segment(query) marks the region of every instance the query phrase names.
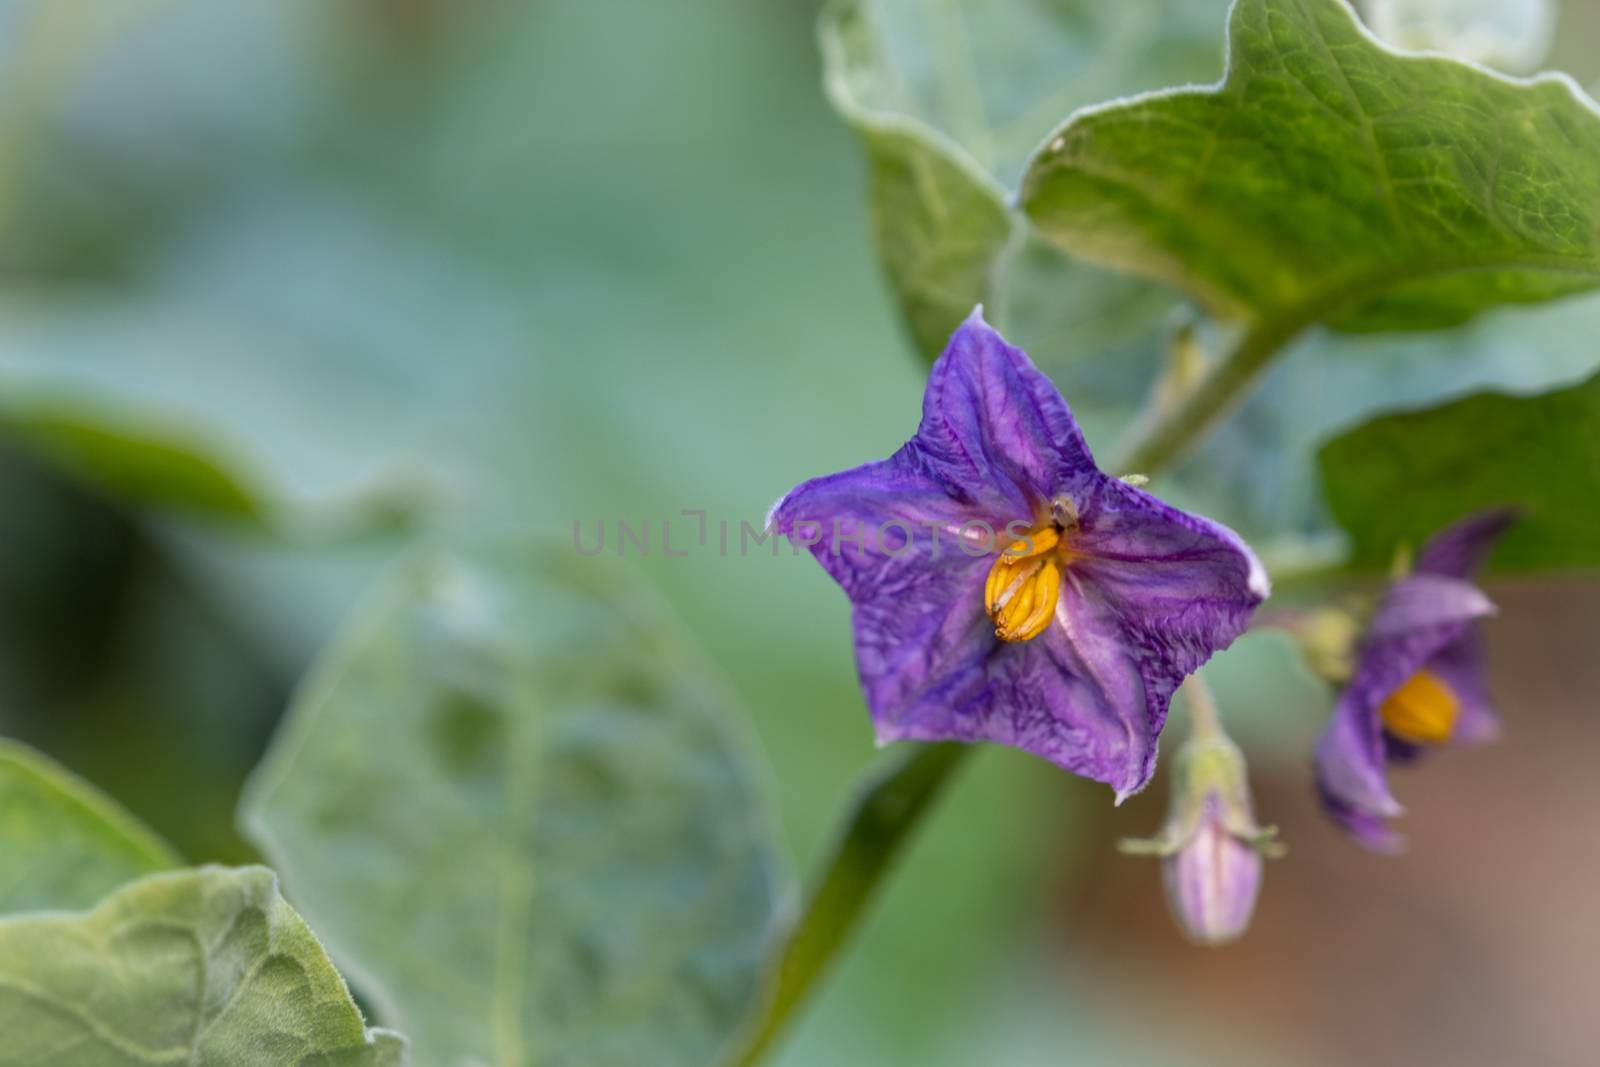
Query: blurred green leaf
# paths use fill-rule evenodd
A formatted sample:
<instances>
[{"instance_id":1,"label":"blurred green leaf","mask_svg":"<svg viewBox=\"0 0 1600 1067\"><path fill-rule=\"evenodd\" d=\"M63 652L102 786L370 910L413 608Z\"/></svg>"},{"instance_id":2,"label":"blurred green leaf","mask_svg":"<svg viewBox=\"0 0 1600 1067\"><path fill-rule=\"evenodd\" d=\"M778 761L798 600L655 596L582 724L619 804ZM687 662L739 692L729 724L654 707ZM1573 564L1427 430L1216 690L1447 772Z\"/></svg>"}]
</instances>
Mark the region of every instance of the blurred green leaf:
<instances>
[{"instance_id":1,"label":"blurred green leaf","mask_svg":"<svg viewBox=\"0 0 1600 1067\"><path fill-rule=\"evenodd\" d=\"M405 1042L396 1034L367 1029L345 985L305 923L279 896L275 875L262 868L207 868L148 877L114 893L93 911L79 915L53 913L0 920L0 1015L6 1022L0 1065L70 1064L74 1067L133 1067L165 1063L220 1067L396 1067L406 1062Z\"/></svg>"},{"instance_id":2,"label":"blurred green leaf","mask_svg":"<svg viewBox=\"0 0 1600 1067\"><path fill-rule=\"evenodd\" d=\"M246 830L276 862L332 948L414 1040L423 1063L698 1065L706 1063L749 1008L774 890L771 829L746 749L728 734L725 696L677 641L638 584L613 584L578 556L523 550L424 561L402 571L327 657L252 782L242 809Z\"/></svg>"},{"instance_id":3,"label":"blurred green leaf","mask_svg":"<svg viewBox=\"0 0 1600 1067\"><path fill-rule=\"evenodd\" d=\"M932 360L975 304L985 302L1004 325L1007 298L1002 296L1010 242L1024 242L1023 227L1006 205L1026 157L1056 121L1072 109L1118 95L1215 74L1220 49L1212 12L1221 13L1220 1L1143 0L1111 5L1072 0L1046 5L1027 3L934 3L927 0L837 0L825 9L820 26L827 90L835 106L863 139L869 162L875 243L919 351ZM1098 327L1127 332L1127 323L1105 321L1106 303L1129 304L1128 291L1148 288L1133 281L1106 275L1035 250L1072 276L1052 291L1046 321L1030 329L1087 348L1094 343L1084 329Z\"/></svg>"},{"instance_id":4,"label":"blurred green leaf","mask_svg":"<svg viewBox=\"0 0 1600 1067\"><path fill-rule=\"evenodd\" d=\"M827 62L827 87L836 107L857 129L868 155L874 241L915 344L929 360L938 355L951 333L976 304L992 300L995 259L1011 237L1014 223L1004 204L1004 191L992 178L975 168L969 156L935 131L907 117L861 106L850 83L849 72L862 69L866 46L859 7L837 3L824 14L822 41Z\"/></svg>"},{"instance_id":5,"label":"blurred green leaf","mask_svg":"<svg viewBox=\"0 0 1600 1067\"><path fill-rule=\"evenodd\" d=\"M1022 188L1023 209L1042 231L1074 253L1175 284L1221 318L1240 321L1254 345L1275 347L1318 320L1349 330L1421 329L1461 322L1493 304L1536 302L1600 285L1600 116L1569 80L1553 76L1518 82L1449 59L1395 54L1364 32L1343 0L1238 0L1229 19L1230 70L1219 87L1176 91L1085 112L1069 122L1032 162Z\"/></svg>"},{"instance_id":6,"label":"blurred green leaf","mask_svg":"<svg viewBox=\"0 0 1600 1067\"><path fill-rule=\"evenodd\" d=\"M90 409L69 399L19 400L13 396L0 406L0 422L19 441L76 478L116 498L137 504L196 511L231 519L262 522L266 511L256 494L200 443L185 439L181 431L142 427Z\"/></svg>"},{"instance_id":7,"label":"blurred green leaf","mask_svg":"<svg viewBox=\"0 0 1600 1067\"><path fill-rule=\"evenodd\" d=\"M134 506L218 519L290 540L340 540L392 532L415 519L426 499L422 487L367 470L353 472L350 455L325 449L319 475L305 476L307 443L331 438L280 410L273 417L229 418L224 412L241 410L236 394L248 387L251 405L273 406L294 382L290 361L278 350L224 323L156 301L146 307L99 293L64 290L47 297L5 301L6 325L0 333L0 430L89 489ZM332 367L325 375L329 390L343 384ZM256 376L276 378L272 383L249 381Z\"/></svg>"},{"instance_id":8,"label":"blurred green leaf","mask_svg":"<svg viewBox=\"0 0 1600 1067\"><path fill-rule=\"evenodd\" d=\"M150 873L183 865L173 849L105 794L36 751L17 743L0 740L0 915L39 910L76 910L91 906L116 887Z\"/></svg>"},{"instance_id":9,"label":"blurred green leaf","mask_svg":"<svg viewBox=\"0 0 1600 1067\"><path fill-rule=\"evenodd\" d=\"M1398 544L1418 545L1439 528L1478 508L1504 504L1519 505L1524 515L1496 552L1495 563L1502 568L1589 567L1600 563L1600 541L1594 534L1600 519L1600 379L1599 375L1582 384L1536 396L1482 393L1430 410L1384 416L1334 440L1321 451L1320 459L1330 506L1353 540L1355 563L1374 568L1385 566Z\"/></svg>"},{"instance_id":10,"label":"blurred green leaf","mask_svg":"<svg viewBox=\"0 0 1600 1067\"><path fill-rule=\"evenodd\" d=\"M1557 12L1557 0L1365 0L1361 8L1376 35L1399 48L1440 52L1512 73L1526 73L1537 69L1548 54L1554 34Z\"/></svg>"}]
</instances>

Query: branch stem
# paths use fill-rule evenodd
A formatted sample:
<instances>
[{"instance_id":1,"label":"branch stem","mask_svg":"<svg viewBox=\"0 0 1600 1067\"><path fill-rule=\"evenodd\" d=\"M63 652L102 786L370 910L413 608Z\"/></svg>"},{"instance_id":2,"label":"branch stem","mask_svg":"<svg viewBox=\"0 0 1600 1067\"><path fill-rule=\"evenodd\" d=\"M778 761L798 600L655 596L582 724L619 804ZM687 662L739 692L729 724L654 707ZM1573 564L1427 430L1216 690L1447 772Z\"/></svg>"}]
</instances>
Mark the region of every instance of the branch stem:
<instances>
[{"instance_id":1,"label":"branch stem","mask_svg":"<svg viewBox=\"0 0 1600 1067\"><path fill-rule=\"evenodd\" d=\"M1111 472L1153 474L1180 459L1185 451L1204 437L1224 416L1234 410L1273 358L1306 327L1306 323L1286 318L1247 328L1201 379L1199 383L1169 406L1152 406L1131 429L1129 436L1114 448L1112 462L1106 466Z\"/></svg>"}]
</instances>

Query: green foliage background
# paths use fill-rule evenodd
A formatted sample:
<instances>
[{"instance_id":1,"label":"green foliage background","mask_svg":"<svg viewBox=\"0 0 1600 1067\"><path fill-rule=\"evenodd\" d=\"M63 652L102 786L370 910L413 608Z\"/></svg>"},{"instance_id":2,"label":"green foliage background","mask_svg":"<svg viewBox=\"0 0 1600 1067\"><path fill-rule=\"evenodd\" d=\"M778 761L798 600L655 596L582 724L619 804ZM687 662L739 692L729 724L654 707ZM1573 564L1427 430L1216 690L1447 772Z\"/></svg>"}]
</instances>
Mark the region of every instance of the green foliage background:
<instances>
[{"instance_id":1,"label":"green foliage background","mask_svg":"<svg viewBox=\"0 0 1600 1067\"><path fill-rule=\"evenodd\" d=\"M838 4L825 15L819 55L814 5L697 0L668 4L144 0L113 4L13 0L0 7L0 732L47 752L142 817L131 875L177 859L245 864L261 858L233 824L238 799L301 675L369 588L414 546L540 533L566 544L575 523L672 520L675 547L693 540L696 518L758 525L771 501L798 480L892 452L917 421L924 355L956 312L981 297L1063 385L1099 448L1108 448L1157 373L1177 296L1154 283L1089 266L1018 230L1005 205L1031 150L1073 108L1120 94L1220 76L1223 3L1011 4L1015 24L977 4ZM1152 1026L1137 1003L1107 1003L1089 970L1042 947L1104 826L1100 792L1007 750L974 760L867 921L859 944L776 1062L783 1064L1212 1062L1203 1025ZM1235 523L1286 558L1325 559L1336 526L1395 490L1338 470L1342 457L1387 447L1363 430L1326 450L1332 511L1314 478L1316 449L1385 406L1427 406L1482 387L1532 394L1585 377L1599 303L1584 297L1534 312L1498 311L1441 336L1304 336L1227 430L1201 448L1162 491ZM666 553L657 544L629 573L670 601L684 660L753 723L770 769L750 803L773 805L796 868L815 858L872 746L849 654L846 602L806 558ZM1216 665L1257 764L1298 763L1318 722L1279 713L1316 696L1278 638L1249 638ZM245 879L290 932L305 930L259 873L204 875ZM1555 60L1585 81L1600 74L1574 34ZM965 53L980 91L955 93L937 77ZM890 35L883 54L855 21L870 8ZM1564 562L1592 562L1563 528ZM1358 542L1362 562L1381 563L1385 546ZM1427 462L1472 466L1445 448Z\"/></svg>"}]
</instances>

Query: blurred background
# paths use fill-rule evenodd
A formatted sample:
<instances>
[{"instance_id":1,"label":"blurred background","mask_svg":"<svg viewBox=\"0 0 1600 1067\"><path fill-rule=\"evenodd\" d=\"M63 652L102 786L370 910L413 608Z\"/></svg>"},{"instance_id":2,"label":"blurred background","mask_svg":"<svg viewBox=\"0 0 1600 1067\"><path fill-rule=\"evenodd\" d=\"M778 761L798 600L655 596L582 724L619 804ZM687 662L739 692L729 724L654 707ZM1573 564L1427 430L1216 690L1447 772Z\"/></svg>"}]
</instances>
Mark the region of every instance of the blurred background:
<instances>
[{"instance_id":1,"label":"blurred background","mask_svg":"<svg viewBox=\"0 0 1600 1067\"><path fill-rule=\"evenodd\" d=\"M300 674L370 581L417 542L543 533L566 540L574 524L673 520L676 545L707 518L758 526L771 502L799 480L890 453L915 427L923 378L873 261L859 146L823 100L811 2L720 0L42 0L0 3L0 731L35 744L120 798L197 861L252 859L233 827L233 803ZM1152 832L1165 814L1161 786L1114 810L1108 793L1012 751L985 751L951 793L777 1061L787 1067L894 1064L1594 1064L1600 1045L1600 832L1596 834L1600 597L1581 583L1495 585L1503 609L1489 633L1507 740L1401 779L1413 849L1398 861L1361 854L1316 818L1305 763L1327 699L1267 638L1250 638L1216 665L1234 699L1263 817L1282 825L1292 852L1270 868L1254 931L1222 951L1188 948L1165 918L1155 866L1114 852L1115 837ZM798 873L824 845L846 789L876 755L853 673L845 599L808 558L695 550L634 560L739 691L772 768L772 795ZM1591 85L1600 74L1600 5L1566 3L1552 62Z\"/></svg>"}]
</instances>

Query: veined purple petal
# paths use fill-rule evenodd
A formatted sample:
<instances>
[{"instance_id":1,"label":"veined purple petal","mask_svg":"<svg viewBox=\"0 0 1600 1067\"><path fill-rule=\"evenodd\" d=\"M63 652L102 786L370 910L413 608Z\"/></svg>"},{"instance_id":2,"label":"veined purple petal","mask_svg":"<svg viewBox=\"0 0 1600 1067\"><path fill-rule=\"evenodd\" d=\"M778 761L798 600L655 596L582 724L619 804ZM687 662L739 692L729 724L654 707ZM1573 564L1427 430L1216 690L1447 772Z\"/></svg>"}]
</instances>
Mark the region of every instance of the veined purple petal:
<instances>
[{"instance_id":1,"label":"veined purple petal","mask_svg":"<svg viewBox=\"0 0 1600 1067\"><path fill-rule=\"evenodd\" d=\"M792 540L813 541L808 550L851 598L858 673L881 740L894 738L894 724L966 666L992 652L997 641L983 609L982 586L994 555L970 555L961 543L962 526L975 518L970 501L958 501L918 466L914 442L889 459L801 484L774 507L769 526ZM980 520L993 530L994 518Z\"/></svg>"},{"instance_id":2,"label":"veined purple petal","mask_svg":"<svg viewBox=\"0 0 1600 1067\"><path fill-rule=\"evenodd\" d=\"M1070 543L1077 557L1070 567L1083 597L1100 602L1122 633L1116 646L1132 652L1143 685L1143 726L1132 735L1151 739L1149 744L1132 744L1127 753L1141 762L1126 769L1118 786L1121 797L1144 786L1153 772L1156 753L1154 742L1163 728L1170 699L1180 682L1219 649L1227 647L1248 625L1251 613L1270 591L1267 576L1256 557L1229 528L1185 513L1119 480L1107 478L1081 506L1082 527Z\"/></svg>"},{"instance_id":3,"label":"veined purple petal","mask_svg":"<svg viewBox=\"0 0 1600 1067\"><path fill-rule=\"evenodd\" d=\"M912 442L888 459L804 482L778 502L769 516L768 527L797 543L809 542L808 550L856 603L882 596L898 596L933 575L987 568L995 534L1005 530L1006 501L998 499L959 499L951 495L947 483L926 468ZM989 542L970 553L961 546L964 527L971 537Z\"/></svg>"},{"instance_id":4,"label":"veined purple petal","mask_svg":"<svg viewBox=\"0 0 1600 1067\"><path fill-rule=\"evenodd\" d=\"M987 741L1025 749L1079 775L1106 782L1123 794L1143 784L1142 769L1154 744L1144 684L1135 660L1124 643L1118 622L1098 600L1085 599L1069 573L1065 578L1057 623L1035 640L1019 643L1001 642L983 617L959 655L948 656L923 691L875 716L880 739ZM858 625L858 642L866 636Z\"/></svg>"},{"instance_id":5,"label":"veined purple petal","mask_svg":"<svg viewBox=\"0 0 1600 1067\"><path fill-rule=\"evenodd\" d=\"M1416 571L1463 579L1472 577L1480 567L1499 539L1518 518L1517 510L1508 506L1479 512L1455 523L1441 531L1429 540L1417 557Z\"/></svg>"},{"instance_id":6,"label":"veined purple petal","mask_svg":"<svg viewBox=\"0 0 1600 1067\"><path fill-rule=\"evenodd\" d=\"M1005 520L1034 518L1048 510L1050 500L1058 493L1071 493L1100 475L1068 406L1052 383L1021 350L1006 343L983 319L979 308L962 324L931 371L925 396L922 422L911 444L933 468L943 473L956 495L1002 492L1013 511Z\"/></svg>"},{"instance_id":7,"label":"veined purple petal","mask_svg":"<svg viewBox=\"0 0 1600 1067\"><path fill-rule=\"evenodd\" d=\"M1390 585L1369 629L1354 676L1342 694L1316 749L1317 782L1328 813L1371 848L1385 846L1382 820L1399 815L1402 810L1389 791L1386 768L1389 751L1379 711L1385 700L1425 665L1466 634L1475 620L1494 611L1487 597L1469 582L1430 573L1413 575Z\"/></svg>"}]
</instances>

